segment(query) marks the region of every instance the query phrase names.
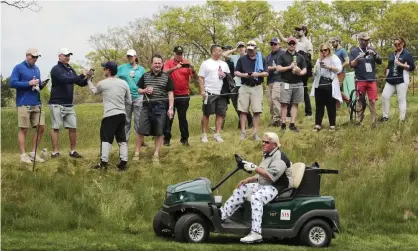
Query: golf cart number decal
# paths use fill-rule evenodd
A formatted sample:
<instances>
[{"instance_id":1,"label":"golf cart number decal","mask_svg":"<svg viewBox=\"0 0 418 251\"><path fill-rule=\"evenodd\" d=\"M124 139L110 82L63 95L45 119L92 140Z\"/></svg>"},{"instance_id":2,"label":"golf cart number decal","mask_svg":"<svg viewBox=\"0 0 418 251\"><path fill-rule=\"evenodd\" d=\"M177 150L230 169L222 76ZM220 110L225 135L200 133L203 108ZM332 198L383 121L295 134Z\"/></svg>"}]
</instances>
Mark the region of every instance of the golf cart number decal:
<instances>
[{"instance_id":1,"label":"golf cart number decal","mask_svg":"<svg viewBox=\"0 0 418 251\"><path fill-rule=\"evenodd\" d=\"M281 220L290 220L291 214L291 210L281 210L280 219Z\"/></svg>"}]
</instances>

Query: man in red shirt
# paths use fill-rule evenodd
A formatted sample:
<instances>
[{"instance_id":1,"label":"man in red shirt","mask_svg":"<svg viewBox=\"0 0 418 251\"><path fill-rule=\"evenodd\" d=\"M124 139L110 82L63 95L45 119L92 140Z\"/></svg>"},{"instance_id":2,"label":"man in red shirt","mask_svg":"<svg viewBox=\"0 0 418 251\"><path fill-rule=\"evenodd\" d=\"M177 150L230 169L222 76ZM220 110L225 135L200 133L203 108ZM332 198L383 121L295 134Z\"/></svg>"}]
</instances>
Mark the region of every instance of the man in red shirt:
<instances>
[{"instance_id":1,"label":"man in red shirt","mask_svg":"<svg viewBox=\"0 0 418 251\"><path fill-rule=\"evenodd\" d=\"M190 62L183 58L183 52L184 50L182 46L175 46L173 50L174 54L173 58L166 61L164 65L164 72L169 74L174 84L174 113L177 109L178 115L179 127L181 134L181 138L180 142L185 146L189 146L188 140L189 136L188 124L186 115L189 105L190 98L189 94L189 85L190 77L197 79L199 79L193 67ZM164 131L164 145L169 147L171 138L171 130L173 122L173 119L168 119Z\"/></svg>"}]
</instances>

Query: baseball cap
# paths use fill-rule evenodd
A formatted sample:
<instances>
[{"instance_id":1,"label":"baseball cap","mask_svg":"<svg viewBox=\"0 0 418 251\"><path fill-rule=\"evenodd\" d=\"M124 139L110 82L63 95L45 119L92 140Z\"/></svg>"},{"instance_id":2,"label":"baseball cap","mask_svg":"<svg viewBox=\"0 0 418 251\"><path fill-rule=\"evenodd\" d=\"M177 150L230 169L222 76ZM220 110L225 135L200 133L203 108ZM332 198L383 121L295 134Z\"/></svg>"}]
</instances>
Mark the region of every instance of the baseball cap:
<instances>
[{"instance_id":1,"label":"baseball cap","mask_svg":"<svg viewBox=\"0 0 418 251\"><path fill-rule=\"evenodd\" d=\"M280 41L277 37L273 37L270 41L270 43L275 43L279 44L280 42Z\"/></svg>"},{"instance_id":2,"label":"baseball cap","mask_svg":"<svg viewBox=\"0 0 418 251\"><path fill-rule=\"evenodd\" d=\"M369 40L370 38L370 36L365 32L360 32L357 37L359 39L365 40Z\"/></svg>"},{"instance_id":3,"label":"baseball cap","mask_svg":"<svg viewBox=\"0 0 418 251\"><path fill-rule=\"evenodd\" d=\"M254 50L257 46L256 42L253 40L251 40L247 42L247 47L245 47L249 50Z\"/></svg>"},{"instance_id":4,"label":"baseball cap","mask_svg":"<svg viewBox=\"0 0 418 251\"><path fill-rule=\"evenodd\" d=\"M239 47L244 46L245 48L245 43L243 41L239 41L236 45L236 47Z\"/></svg>"},{"instance_id":5,"label":"baseball cap","mask_svg":"<svg viewBox=\"0 0 418 251\"><path fill-rule=\"evenodd\" d=\"M116 71L117 73L117 69L118 67L116 63L112 61L107 61L109 62L103 63L101 65L102 67L108 69L112 71Z\"/></svg>"},{"instance_id":6,"label":"baseball cap","mask_svg":"<svg viewBox=\"0 0 418 251\"><path fill-rule=\"evenodd\" d=\"M69 50L71 49L65 48L61 48L59 51L59 56L60 54L67 55L73 55L73 53Z\"/></svg>"},{"instance_id":7,"label":"baseball cap","mask_svg":"<svg viewBox=\"0 0 418 251\"><path fill-rule=\"evenodd\" d=\"M234 48L230 45L226 45L221 47L223 50L227 49L225 50L230 50Z\"/></svg>"},{"instance_id":8,"label":"baseball cap","mask_svg":"<svg viewBox=\"0 0 418 251\"><path fill-rule=\"evenodd\" d=\"M292 37L290 37L287 39L287 43L289 43L293 41L293 42L297 43L297 42L296 38Z\"/></svg>"},{"instance_id":9,"label":"baseball cap","mask_svg":"<svg viewBox=\"0 0 418 251\"><path fill-rule=\"evenodd\" d=\"M126 56L136 56L137 55L135 50L131 49L130 49L126 52Z\"/></svg>"},{"instance_id":10,"label":"baseball cap","mask_svg":"<svg viewBox=\"0 0 418 251\"><path fill-rule=\"evenodd\" d=\"M31 55L36 57L38 56L40 57L41 55L39 54L37 49L35 48L29 48L26 52L27 55Z\"/></svg>"},{"instance_id":11,"label":"baseball cap","mask_svg":"<svg viewBox=\"0 0 418 251\"><path fill-rule=\"evenodd\" d=\"M175 46L173 52L178 53L183 53L183 51L184 51L182 46Z\"/></svg>"}]
</instances>

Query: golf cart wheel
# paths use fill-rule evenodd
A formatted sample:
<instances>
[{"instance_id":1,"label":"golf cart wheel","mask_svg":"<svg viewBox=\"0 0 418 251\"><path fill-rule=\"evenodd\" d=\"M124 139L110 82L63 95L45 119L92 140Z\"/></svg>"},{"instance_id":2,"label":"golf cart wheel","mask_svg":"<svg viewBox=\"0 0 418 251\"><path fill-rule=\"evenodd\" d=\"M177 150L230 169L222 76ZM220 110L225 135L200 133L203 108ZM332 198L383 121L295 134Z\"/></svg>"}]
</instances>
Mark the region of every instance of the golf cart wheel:
<instances>
[{"instance_id":1,"label":"golf cart wheel","mask_svg":"<svg viewBox=\"0 0 418 251\"><path fill-rule=\"evenodd\" d=\"M171 229L167 227L163 224L162 214L162 210L160 209L156 214L153 221L153 229L155 233L157 236L162 237L172 236L173 232L172 229Z\"/></svg>"},{"instance_id":2,"label":"golf cart wheel","mask_svg":"<svg viewBox=\"0 0 418 251\"><path fill-rule=\"evenodd\" d=\"M319 219L314 219L307 222L302 229L299 237L302 244L307 246L314 247L328 247L330 244L332 237L332 232L331 228L329 224L323 220Z\"/></svg>"},{"instance_id":3,"label":"golf cart wheel","mask_svg":"<svg viewBox=\"0 0 418 251\"><path fill-rule=\"evenodd\" d=\"M174 233L175 231L175 237L176 241L182 242L197 243L203 243L207 241L209 233L209 230L206 222L200 215L191 213L190 214L186 214L180 217L176 223Z\"/></svg>"}]
</instances>

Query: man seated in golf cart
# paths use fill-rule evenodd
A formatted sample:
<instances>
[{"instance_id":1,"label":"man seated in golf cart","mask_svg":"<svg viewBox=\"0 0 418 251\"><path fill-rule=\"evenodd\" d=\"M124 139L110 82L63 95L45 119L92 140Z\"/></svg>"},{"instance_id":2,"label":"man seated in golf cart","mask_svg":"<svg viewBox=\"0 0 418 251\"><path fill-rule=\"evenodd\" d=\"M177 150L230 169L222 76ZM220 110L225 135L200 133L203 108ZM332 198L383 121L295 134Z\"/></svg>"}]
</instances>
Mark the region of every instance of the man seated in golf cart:
<instances>
[{"instance_id":1,"label":"man seated in golf cart","mask_svg":"<svg viewBox=\"0 0 418 251\"><path fill-rule=\"evenodd\" d=\"M252 225L251 232L239 241L246 243L262 242L261 227L263 211L263 206L268 203L276 197L280 191L293 185L292 178L291 164L286 155L279 150L280 146L278 134L271 132L266 132L263 137L262 143L263 159L259 166L247 161L242 161L244 165L245 170L250 171L256 171L256 175L240 181L237 187L233 192L232 196L227 200L221 209L221 220L225 220L234 214L235 211L247 200L251 202L252 214Z\"/></svg>"}]
</instances>

